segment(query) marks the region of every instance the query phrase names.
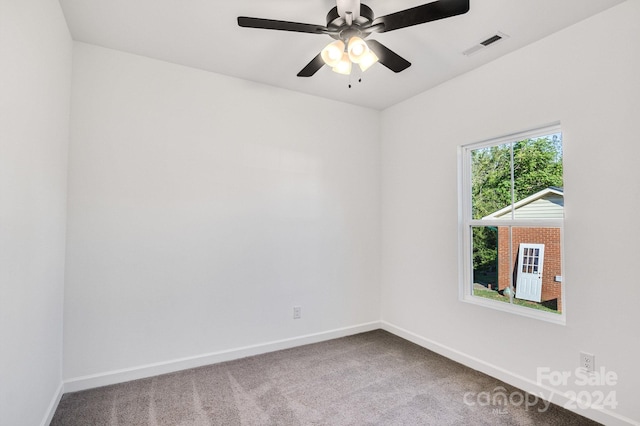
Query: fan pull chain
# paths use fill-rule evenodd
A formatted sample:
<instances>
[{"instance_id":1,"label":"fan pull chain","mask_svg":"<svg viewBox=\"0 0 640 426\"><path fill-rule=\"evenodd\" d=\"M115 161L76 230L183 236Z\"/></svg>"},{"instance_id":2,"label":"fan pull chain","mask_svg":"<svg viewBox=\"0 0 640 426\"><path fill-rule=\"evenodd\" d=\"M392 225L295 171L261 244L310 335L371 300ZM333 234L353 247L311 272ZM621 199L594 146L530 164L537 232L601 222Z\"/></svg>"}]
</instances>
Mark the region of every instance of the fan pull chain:
<instances>
[{"instance_id":1,"label":"fan pull chain","mask_svg":"<svg viewBox=\"0 0 640 426\"><path fill-rule=\"evenodd\" d=\"M349 89L352 88L352 75L354 73L349 74L349 80L348 87ZM362 72L359 72L358 83L361 83L362 81Z\"/></svg>"}]
</instances>

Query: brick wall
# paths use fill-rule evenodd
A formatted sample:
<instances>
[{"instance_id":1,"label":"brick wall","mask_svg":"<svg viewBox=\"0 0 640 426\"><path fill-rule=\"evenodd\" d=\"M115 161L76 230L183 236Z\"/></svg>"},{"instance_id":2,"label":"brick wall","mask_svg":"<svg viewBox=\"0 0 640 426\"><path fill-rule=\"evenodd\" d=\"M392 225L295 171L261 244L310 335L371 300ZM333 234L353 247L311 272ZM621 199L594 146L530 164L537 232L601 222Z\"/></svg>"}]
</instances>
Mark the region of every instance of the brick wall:
<instances>
[{"instance_id":1,"label":"brick wall","mask_svg":"<svg viewBox=\"0 0 640 426\"><path fill-rule=\"evenodd\" d=\"M513 243L512 248L512 266L509 260L509 228L505 226L498 229L498 286L500 291L509 286L509 277L513 277L514 288L516 282L515 269L518 259L519 243L545 244L542 283L542 302L551 302L557 299L557 311L562 312L561 283L555 281L555 276L562 276L561 263L560 230L556 228L546 228L512 227L512 234Z\"/></svg>"}]
</instances>

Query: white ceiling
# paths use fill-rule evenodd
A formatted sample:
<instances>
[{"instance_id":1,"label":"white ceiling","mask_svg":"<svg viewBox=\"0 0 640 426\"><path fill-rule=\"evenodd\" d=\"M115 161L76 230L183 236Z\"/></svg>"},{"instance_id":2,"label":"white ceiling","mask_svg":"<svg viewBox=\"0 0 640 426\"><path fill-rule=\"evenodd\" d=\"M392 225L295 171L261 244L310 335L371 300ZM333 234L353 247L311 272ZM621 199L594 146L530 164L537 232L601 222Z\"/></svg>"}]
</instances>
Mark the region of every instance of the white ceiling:
<instances>
[{"instance_id":1,"label":"white ceiling","mask_svg":"<svg viewBox=\"0 0 640 426\"><path fill-rule=\"evenodd\" d=\"M378 63L363 74L361 83L352 77L353 88L348 89L349 77L337 74L325 66L311 78L300 78L295 75L332 39L326 35L243 28L237 25L237 16L246 16L325 25L326 14L336 4L334 0L60 0L72 35L75 40L319 96L381 110L606 9L625 0L471 0L469 12L464 15L371 36L411 62L412 66L397 75ZM377 17L430 2L426 0L364 0ZM498 32L506 33L509 37L471 56L466 56L461 53Z\"/></svg>"}]
</instances>

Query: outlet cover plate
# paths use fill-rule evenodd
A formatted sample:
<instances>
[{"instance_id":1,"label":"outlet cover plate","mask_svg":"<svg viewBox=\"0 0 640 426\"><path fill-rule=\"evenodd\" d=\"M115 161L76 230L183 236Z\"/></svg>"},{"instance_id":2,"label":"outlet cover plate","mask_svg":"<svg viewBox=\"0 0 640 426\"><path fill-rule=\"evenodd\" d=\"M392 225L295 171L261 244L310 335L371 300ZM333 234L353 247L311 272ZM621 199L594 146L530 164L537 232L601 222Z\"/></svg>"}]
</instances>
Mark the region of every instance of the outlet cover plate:
<instances>
[{"instance_id":1,"label":"outlet cover plate","mask_svg":"<svg viewBox=\"0 0 640 426\"><path fill-rule=\"evenodd\" d=\"M584 352L580 352L580 367L587 372L595 372L595 356L592 354Z\"/></svg>"}]
</instances>

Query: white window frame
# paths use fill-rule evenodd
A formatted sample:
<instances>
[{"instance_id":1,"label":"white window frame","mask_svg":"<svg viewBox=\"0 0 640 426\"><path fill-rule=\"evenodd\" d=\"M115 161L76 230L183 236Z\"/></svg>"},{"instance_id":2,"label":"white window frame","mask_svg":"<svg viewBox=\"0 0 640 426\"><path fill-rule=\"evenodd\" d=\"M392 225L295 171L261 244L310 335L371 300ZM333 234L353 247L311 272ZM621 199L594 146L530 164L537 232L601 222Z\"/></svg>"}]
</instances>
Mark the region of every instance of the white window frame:
<instances>
[{"instance_id":1,"label":"white window frame","mask_svg":"<svg viewBox=\"0 0 640 426\"><path fill-rule=\"evenodd\" d=\"M566 275L564 265L564 219L491 219L490 226L529 227L551 227L560 229L562 282L561 286L562 312L557 314L520 306L514 304L497 301L473 295L472 226L488 226L487 220L472 219L471 180L471 152L477 149L514 142L530 138L535 138L563 132L558 122L524 131L461 146L458 150L459 169L458 178L459 210L458 216L459 228L459 299L464 302L493 309L563 325L566 324L567 301L565 295ZM518 200L512 200L511 206ZM509 263L513 266L513 258ZM510 249L510 256L513 256Z\"/></svg>"}]
</instances>

